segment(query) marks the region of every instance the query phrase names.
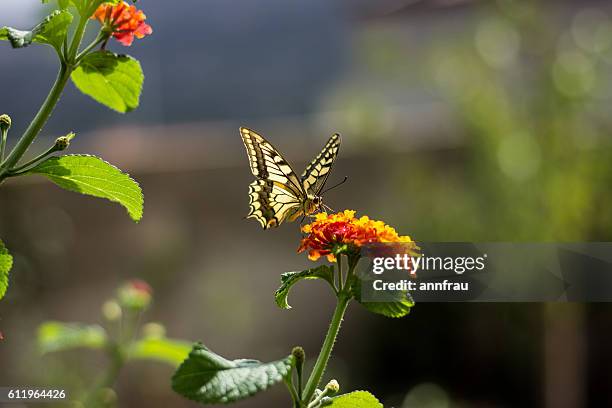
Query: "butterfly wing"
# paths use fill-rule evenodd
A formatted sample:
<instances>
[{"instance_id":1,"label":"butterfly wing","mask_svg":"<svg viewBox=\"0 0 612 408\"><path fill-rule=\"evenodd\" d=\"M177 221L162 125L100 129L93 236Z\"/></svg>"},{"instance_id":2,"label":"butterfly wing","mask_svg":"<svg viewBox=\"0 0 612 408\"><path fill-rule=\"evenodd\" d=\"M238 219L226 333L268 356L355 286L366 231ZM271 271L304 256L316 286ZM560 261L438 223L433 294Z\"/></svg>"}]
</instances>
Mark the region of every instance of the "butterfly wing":
<instances>
[{"instance_id":1,"label":"butterfly wing","mask_svg":"<svg viewBox=\"0 0 612 408\"><path fill-rule=\"evenodd\" d=\"M289 191L281 187L274 182L269 180L258 179L251 183L249 187L250 206L247 218L254 218L261 224L264 229L277 226L287 218L293 219L301 213L302 206L299 198L295 196Z\"/></svg>"},{"instance_id":2,"label":"butterfly wing","mask_svg":"<svg viewBox=\"0 0 612 408\"><path fill-rule=\"evenodd\" d=\"M291 167L282 156L264 137L249 129L241 127L240 131L247 153L249 160L251 171L256 178L264 180L270 180L278 184L281 188L285 188L289 190L299 197L306 195L301 183L296 174Z\"/></svg>"},{"instance_id":3,"label":"butterfly wing","mask_svg":"<svg viewBox=\"0 0 612 408\"><path fill-rule=\"evenodd\" d=\"M322 150L312 162L310 162L301 176L301 180L304 190L317 196L319 195L328 178L340 148L341 140L340 134L336 134L332 135Z\"/></svg>"},{"instance_id":4,"label":"butterfly wing","mask_svg":"<svg viewBox=\"0 0 612 408\"><path fill-rule=\"evenodd\" d=\"M247 128L240 128L240 133L246 149L251 171L257 179L249 186L250 208L247 218L254 218L261 224L264 229L278 225L286 219L293 219L301 213L304 203L307 199L307 194L296 174L278 151L262 136Z\"/></svg>"}]
</instances>

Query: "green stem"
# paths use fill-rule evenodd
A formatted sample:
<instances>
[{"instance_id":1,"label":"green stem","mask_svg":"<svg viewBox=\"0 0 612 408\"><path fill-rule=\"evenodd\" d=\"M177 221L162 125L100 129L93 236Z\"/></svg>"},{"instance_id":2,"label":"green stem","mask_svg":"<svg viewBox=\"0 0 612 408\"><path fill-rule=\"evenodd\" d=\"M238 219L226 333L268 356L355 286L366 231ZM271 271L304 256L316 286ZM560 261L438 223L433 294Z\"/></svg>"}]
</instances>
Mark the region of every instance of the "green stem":
<instances>
[{"instance_id":1,"label":"green stem","mask_svg":"<svg viewBox=\"0 0 612 408\"><path fill-rule=\"evenodd\" d=\"M99 44L105 41L108 37L101 32L100 32L94 41L91 43L78 54L75 59L76 64L78 64L82 59L84 57L94 48Z\"/></svg>"},{"instance_id":2,"label":"green stem","mask_svg":"<svg viewBox=\"0 0 612 408\"><path fill-rule=\"evenodd\" d=\"M69 61L75 62L77 54L87 26L89 18L81 16L77 28L73 37L69 52L67 57Z\"/></svg>"},{"instance_id":3,"label":"green stem","mask_svg":"<svg viewBox=\"0 0 612 408\"><path fill-rule=\"evenodd\" d=\"M338 283L339 291L342 291L344 287L343 267L342 258L343 257L339 256L337 257L338 273Z\"/></svg>"},{"instance_id":4,"label":"green stem","mask_svg":"<svg viewBox=\"0 0 612 408\"><path fill-rule=\"evenodd\" d=\"M286 378L284 381L291 395L294 404L294 408L300 408L300 399L298 394L293 384L290 379Z\"/></svg>"},{"instance_id":5,"label":"green stem","mask_svg":"<svg viewBox=\"0 0 612 408\"><path fill-rule=\"evenodd\" d=\"M4 130L3 129L1 137L2 139L0 143L0 162L1 164L4 159L5 150L7 138L8 133L8 129Z\"/></svg>"},{"instance_id":6,"label":"green stem","mask_svg":"<svg viewBox=\"0 0 612 408\"><path fill-rule=\"evenodd\" d=\"M100 393L103 389L112 388L125 362L124 354L121 345L114 343L112 343L107 346L107 352L110 358L110 364L106 371L102 377L86 396L84 400L84 406L88 408L102 406L100 402Z\"/></svg>"},{"instance_id":7,"label":"green stem","mask_svg":"<svg viewBox=\"0 0 612 408\"><path fill-rule=\"evenodd\" d=\"M9 170L8 176L14 176L20 174L25 171L29 170L28 168L42 160L51 154L58 151L56 144L47 150L26 163L22 165Z\"/></svg>"},{"instance_id":8,"label":"green stem","mask_svg":"<svg viewBox=\"0 0 612 408\"><path fill-rule=\"evenodd\" d=\"M36 115L17 144L12 150L0 169L0 179L4 177L9 170L14 167L25 153L40 131L48 119L57 103L70 76L70 71L63 63L56 80L47 97Z\"/></svg>"},{"instance_id":9,"label":"green stem","mask_svg":"<svg viewBox=\"0 0 612 408\"><path fill-rule=\"evenodd\" d=\"M341 292L338 297L338 301L326 336L320 352L312 372L308 380L302 395L302 402L304 406L307 406L314 394L320 382L326 368L329 359L341 325L341 323L351 298L348 294Z\"/></svg>"},{"instance_id":10,"label":"green stem","mask_svg":"<svg viewBox=\"0 0 612 408\"><path fill-rule=\"evenodd\" d=\"M299 408L300 406L301 400L300 400L303 390L303 364L300 364L302 365L296 367L297 381L297 393L298 397L297 402L297 407Z\"/></svg>"},{"instance_id":11,"label":"green stem","mask_svg":"<svg viewBox=\"0 0 612 408\"><path fill-rule=\"evenodd\" d=\"M68 54L65 58L67 62L62 62L57 78L47 97L40 108L38 112L16 145L0 168L0 180L6 178L6 174L16 165L40 132L57 104L74 68L74 62L88 22L88 17L81 17L74 35L72 41Z\"/></svg>"}]
</instances>

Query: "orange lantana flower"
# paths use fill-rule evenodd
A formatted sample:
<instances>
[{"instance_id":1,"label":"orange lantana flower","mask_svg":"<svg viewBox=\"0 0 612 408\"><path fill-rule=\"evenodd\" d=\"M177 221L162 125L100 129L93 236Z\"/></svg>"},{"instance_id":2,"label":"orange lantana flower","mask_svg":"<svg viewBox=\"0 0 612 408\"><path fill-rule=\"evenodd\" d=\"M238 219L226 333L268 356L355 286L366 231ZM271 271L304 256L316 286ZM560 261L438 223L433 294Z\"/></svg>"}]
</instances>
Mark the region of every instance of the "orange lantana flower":
<instances>
[{"instance_id":1,"label":"orange lantana flower","mask_svg":"<svg viewBox=\"0 0 612 408\"><path fill-rule=\"evenodd\" d=\"M152 34L152 27L145 23L146 15L134 6L122 1L116 5L104 4L100 5L92 17L100 22L103 26L103 30L114 37L125 46L130 46L136 37L140 39L147 35Z\"/></svg>"},{"instance_id":2,"label":"orange lantana flower","mask_svg":"<svg viewBox=\"0 0 612 408\"><path fill-rule=\"evenodd\" d=\"M359 256L361 247L367 244L386 243L396 243L415 252L418 248L409 236L400 236L395 229L381 221L372 220L366 216L355 218L355 211L347 210L334 214L320 213L316 215L315 221L301 228L306 235L302 240L298 252L308 251L309 259L316 260L325 255L330 262L334 262L339 254Z\"/></svg>"}]
</instances>

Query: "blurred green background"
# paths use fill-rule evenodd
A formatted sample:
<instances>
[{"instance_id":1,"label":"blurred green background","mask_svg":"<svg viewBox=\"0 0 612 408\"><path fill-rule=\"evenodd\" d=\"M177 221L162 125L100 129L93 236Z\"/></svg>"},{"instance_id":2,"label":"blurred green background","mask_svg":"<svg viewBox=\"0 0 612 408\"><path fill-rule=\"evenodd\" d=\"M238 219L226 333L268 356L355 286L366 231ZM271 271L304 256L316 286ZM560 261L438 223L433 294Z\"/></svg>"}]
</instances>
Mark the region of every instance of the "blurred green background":
<instances>
[{"instance_id":1,"label":"blurred green background","mask_svg":"<svg viewBox=\"0 0 612 408\"><path fill-rule=\"evenodd\" d=\"M334 209L350 208L386 222L419 241L610 241L612 224L612 119L608 111L612 96L612 4L604 1L348 1L285 2L277 0L223 2L189 0L179 6L141 1L156 33L127 51L141 59L147 76L141 109L125 117L114 115L70 90L62 101L39 143L40 149L57 136L73 129L79 134L70 151L95 153L133 174L145 191L145 217L139 225L131 223L119 206L64 192L36 177L5 183L0 190L0 235L16 258L9 293L0 305L0 385L64 384L68 387L86 386L106 366L103 358L83 351L41 356L35 350L36 327L45 320L100 322L100 306L120 283L134 276L148 281L155 291L155 301L145 319L163 322L170 337L204 341L212 350L231 358L277 359L300 343L311 357L318 351L334 302L323 283L307 282L293 290L290 311L279 311L272 298L282 272L310 265L305 256L295 254L300 235L294 223L263 233L256 222L242 219L248 209L247 187L252 179L237 129L242 125L259 130L299 169L315 155L332 132L343 133L343 145L331 182L348 175L350 181L327 195L326 202ZM337 377L343 390L369 389L388 407L565 407L610 406L609 368L612 363L612 307L605 304L417 304L409 317L393 321L350 307L327 378ZM51 51L33 47L18 51L0 46L1 110L13 115L13 136L25 127L55 75ZM120 407L195 406L170 392L171 367L139 362L122 371L117 387ZM0 25L36 22L38 1L8 1L0 18ZM285 390L280 386L238 407L288 406Z\"/></svg>"}]
</instances>

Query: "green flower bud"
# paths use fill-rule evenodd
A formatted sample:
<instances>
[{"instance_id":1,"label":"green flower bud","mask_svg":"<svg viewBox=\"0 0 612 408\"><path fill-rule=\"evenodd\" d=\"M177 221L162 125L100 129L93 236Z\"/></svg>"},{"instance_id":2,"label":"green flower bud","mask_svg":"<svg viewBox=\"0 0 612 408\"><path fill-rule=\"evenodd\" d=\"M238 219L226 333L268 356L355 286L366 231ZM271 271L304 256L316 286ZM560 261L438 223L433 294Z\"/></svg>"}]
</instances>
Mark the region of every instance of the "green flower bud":
<instances>
[{"instance_id":1,"label":"green flower bud","mask_svg":"<svg viewBox=\"0 0 612 408\"><path fill-rule=\"evenodd\" d=\"M333 399L329 397L323 397L321 400L321 407L323 407L331 405L333 403Z\"/></svg>"},{"instance_id":2,"label":"green flower bud","mask_svg":"<svg viewBox=\"0 0 612 408\"><path fill-rule=\"evenodd\" d=\"M117 400L117 395L115 391L111 388L104 388L99 391L99 396L101 401L103 402L104 406L110 406L115 405L115 404Z\"/></svg>"},{"instance_id":3,"label":"green flower bud","mask_svg":"<svg viewBox=\"0 0 612 408\"><path fill-rule=\"evenodd\" d=\"M0 114L0 130L3 132L5 132L9 130L11 126L12 122L10 116L6 114L2 114L1 116Z\"/></svg>"},{"instance_id":4,"label":"green flower bud","mask_svg":"<svg viewBox=\"0 0 612 408\"><path fill-rule=\"evenodd\" d=\"M119 288L117 293L120 305L123 307L137 311L145 310L151 302L152 298L152 289L147 283L141 280L131 280Z\"/></svg>"},{"instance_id":5,"label":"green flower bud","mask_svg":"<svg viewBox=\"0 0 612 408\"><path fill-rule=\"evenodd\" d=\"M295 360L296 364L297 367L301 367L304 363L306 356L305 357L305 352L303 348L299 346L293 347L292 354Z\"/></svg>"},{"instance_id":6,"label":"green flower bud","mask_svg":"<svg viewBox=\"0 0 612 408\"><path fill-rule=\"evenodd\" d=\"M142 333L144 338L160 339L165 338L166 333L166 329L161 323L151 322L144 325L142 329Z\"/></svg>"},{"instance_id":7,"label":"green flower bud","mask_svg":"<svg viewBox=\"0 0 612 408\"><path fill-rule=\"evenodd\" d=\"M72 132L65 136L59 137L58 137L55 142L55 146L54 146L56 151L62 151L68 148L70 144L70 141L75 137L75 133Z\"/></svg>"},{"instance_id":8,"label":"green flower bud","mask_svg":"<svg viewBox=\"0 0 612 408\"><path fill-rule=\"evenodd\" d=\"M102 307L102 313L105 319L109 321L116 321L120 319L122 315L122 310L119 304L114 300L109 300L104 303Z\"/></svg>"}]
</instances>

